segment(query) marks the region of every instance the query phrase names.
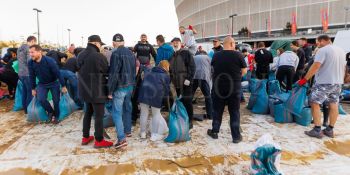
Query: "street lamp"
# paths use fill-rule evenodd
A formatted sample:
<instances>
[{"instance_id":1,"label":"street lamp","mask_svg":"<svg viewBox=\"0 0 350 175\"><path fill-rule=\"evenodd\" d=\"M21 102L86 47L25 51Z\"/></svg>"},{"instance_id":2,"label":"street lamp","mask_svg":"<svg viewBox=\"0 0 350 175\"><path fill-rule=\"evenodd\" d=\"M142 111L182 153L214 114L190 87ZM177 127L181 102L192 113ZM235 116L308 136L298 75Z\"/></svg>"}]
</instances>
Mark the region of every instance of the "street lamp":
<instances>
[{"instance_id":1,"label":"street lamp","mask_svg":"<svg viewBox=\"0 0 350 175\"><path fill-rule=\"evenodd\" d=\"M347 28L348 22L348 15L350 8L350 6L346 6L348 7L344 7L345 13L345 30L349 29Z\"/></svg>"},{"instance_id":2,"label":"street lamp","mask_svg":"<svg viewBox=\"0 0 350 175\"><path fill-rule=\"evenodd\" d=\"M71 29L67 29L68 33L68 40L69 38L68 42L69 40L69 45L68 45L69 47L71 43L70 40L70 35Z\"/></svg>"},{"instance_id":3,"label":"street lamp","mask_svg":"<svg viewBox=\"0 0 350 175\"><path fill-rule=\"evenodd\" d=\"M232 27L231 30L232 28L231 33L232 38L233 37L233 33L234 21L234 17L239 16L236 14L232 14L234 15L230 15L229 18L231 18Z\"/></svg>"},{"instance_id":4,"label":"street lamp","mask_svg":"<svg viewBox=\"0 0 350 175\"><path fill-rule=\"evenodd\" d=\"M39 13L43 12L42 11L36 8L33 8L33 10L37 12L37 28L38 32L37 30L38 36L38 45L40 45L40 34L39 19Z\"/></svg>"}]
</instances>

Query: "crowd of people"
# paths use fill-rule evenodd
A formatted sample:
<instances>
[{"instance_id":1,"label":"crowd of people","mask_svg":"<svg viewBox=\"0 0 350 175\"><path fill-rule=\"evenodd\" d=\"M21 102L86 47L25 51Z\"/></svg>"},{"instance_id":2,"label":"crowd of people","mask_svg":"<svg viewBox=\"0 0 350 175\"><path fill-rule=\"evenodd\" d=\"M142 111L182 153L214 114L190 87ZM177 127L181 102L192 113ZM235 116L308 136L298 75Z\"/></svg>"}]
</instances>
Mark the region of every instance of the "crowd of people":
<instances>
[{"instance_id":1,"label":"crowd of people","mask_svg":"<svg viewBox=\"0 0 350 175\"><path fill-rule=\"evenodd\" d=\"M52 123L56 124L60 122L58 118L60 112L59 104L61 93L69 93L78 106L84 110L82 146L94 141L94 148L104 148L113 146L113 142L105 140L103 132L103 119L105 112L105 103L112 102L112 117L117 135L117 140L114 146L117 150L127 146L127 138L132 136L132 128L140 117L140 128L139 137L147 139L147 124L150 108L152 113L151 128L151 141L163 140L168 130L167 124L160 110L169 110L175 99L180 98L186 110L189 120L189 128L193 129L193 99L198 87L204 96L206 113L204 118L212 120L212 128L208 129L207 134L214 139L218 139L225 106L227 105L230 117L229 122L233 144L243 141L240 126L240 104L245 101L241 85L242 77L248 75L252 78L262 79L268 79L270 72L276 72L276 77L282 87L287 91L291 91L294 83L302 86L308 82L312 87L309 100L311 104L315 127L310 131L304 133L309 136L320 138L324 135L334 137L333 129L337 120L339 99L346 70L346 53L339 48L331 44L331 39L326 35L318 36L315 50L304 38L291 42L289 51L280 47L275 58L263 42L258 43L258 48L251 53L246 49L238 50L234 38L227 36L222 42L217 37L213 41L213 47L211 51L207 52L196 43L194 35L198 32L192 26L179 28L181 38L173 38L169 45L161 34L156 37L157 49L150 45L146 34L142 34L139 41L134 48L127 48L122 34L115 34L112 38L113 49L108 49L98 35L93 35L88 38L87 48L76 48L72 44L66 53L62 53L56 50L46 50L37 45L37 39L33 36L29 36L26 43L17 48L10 49L8 58L1 60L0 81L7 84L11 98L13 99L18 80L23 84L22 101L25 114L27 114L27 107L34 95L46 111ZM325 130L321 130L321 105L329 107L330 122L324 121ZM89 134L93 115L95 132L93 137ZM19 68L18 73L13 70L12 63L17 60ZM48 102L47 98L49 90L52 94L53 106Z\"/></svg>"}]
</instances>

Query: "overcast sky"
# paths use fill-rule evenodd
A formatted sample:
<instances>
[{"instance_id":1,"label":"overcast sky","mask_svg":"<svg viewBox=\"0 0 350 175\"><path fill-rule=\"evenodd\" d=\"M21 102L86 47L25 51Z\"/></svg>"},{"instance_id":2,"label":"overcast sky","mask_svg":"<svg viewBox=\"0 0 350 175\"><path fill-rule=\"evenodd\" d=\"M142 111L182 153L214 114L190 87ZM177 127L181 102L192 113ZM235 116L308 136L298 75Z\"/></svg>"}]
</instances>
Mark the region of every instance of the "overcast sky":
<instances>
[{"instance_id":1,"label":"overcast sky","mask_svg":"<svg viewBox=\"0 0 350 175\"><path fill-rule=\"evenodd\" d=\"M155 38L158 34L162 34L166 37L166 41L170 41L174 37L179 35L178 30L178 23L173 0L5 0L0 3L1 26L0 24L0 40L15 40L19 41L37 32L36 13L32 8L37 8L43 11L40 15L40 25L41 41L48 41L65 45L68 45L68 33L67 28L71 29L71 43L75 43L77 47L82 45L82 35L84 38L84 46L88 36L94 34L98 34L106 44L111 45L113 35L117 33L123 34L127 45L132 45L136 43L142 33L147 33L150 44L155 44Z\"/></svg>"}]
</instances>

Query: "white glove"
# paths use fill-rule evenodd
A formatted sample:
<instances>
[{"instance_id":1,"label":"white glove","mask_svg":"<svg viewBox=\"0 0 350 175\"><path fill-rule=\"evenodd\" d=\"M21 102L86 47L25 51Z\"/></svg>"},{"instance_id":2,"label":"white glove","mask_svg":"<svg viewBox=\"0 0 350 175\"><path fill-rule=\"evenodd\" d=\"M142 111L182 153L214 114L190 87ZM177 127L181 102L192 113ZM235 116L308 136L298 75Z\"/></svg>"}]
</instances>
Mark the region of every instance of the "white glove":
<instances>
[{"instance_id":1,"label":"white glove","mask_svg":"<svg viewBox=\"0 0 350 175\"><path fill-rule=\"evenodd\" d=\"M184 82L185 87L186 86L189 86L190 85L190 81L186 79Z\"/></svg>"}]
</instances>

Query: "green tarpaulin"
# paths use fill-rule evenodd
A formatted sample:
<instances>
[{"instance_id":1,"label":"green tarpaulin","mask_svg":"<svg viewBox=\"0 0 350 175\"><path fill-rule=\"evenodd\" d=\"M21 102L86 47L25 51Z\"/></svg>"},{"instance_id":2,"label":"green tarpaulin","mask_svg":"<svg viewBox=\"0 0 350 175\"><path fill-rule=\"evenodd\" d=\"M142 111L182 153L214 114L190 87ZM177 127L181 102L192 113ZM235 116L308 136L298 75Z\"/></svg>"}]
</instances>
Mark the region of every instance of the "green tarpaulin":
<instances>
[{"instance_id":1,"label":"green tarpaulin","mask_svg":"<svg viewBox=\"0 0 350 175\"><path fill-rule=\"evenodd\" d=\"M278 41L274 41L270 47L270 52L272 53L273 57L279 56L277 54L277 50L281 48L282 48L286 51L292 51L291 47L290 46L290 45L292 41L288 40L276 40Z\"/></svg>"}]
</instances>

